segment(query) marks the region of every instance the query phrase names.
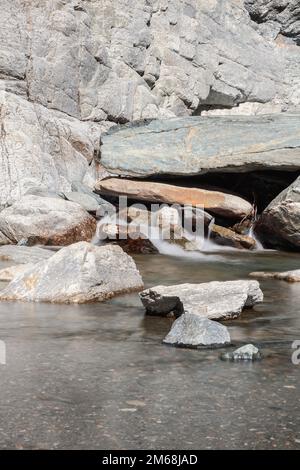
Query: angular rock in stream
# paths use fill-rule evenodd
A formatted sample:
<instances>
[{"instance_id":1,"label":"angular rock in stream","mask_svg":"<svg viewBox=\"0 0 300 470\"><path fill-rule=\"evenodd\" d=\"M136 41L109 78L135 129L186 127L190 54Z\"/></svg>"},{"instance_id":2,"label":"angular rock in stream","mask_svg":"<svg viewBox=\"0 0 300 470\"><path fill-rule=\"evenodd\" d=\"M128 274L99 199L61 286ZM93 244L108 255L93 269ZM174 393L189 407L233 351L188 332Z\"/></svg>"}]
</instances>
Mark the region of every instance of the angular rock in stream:
<instances>
[{"instance_id":1,"label":"angular rock in stream","mask_svg":"<svg viewBox=\"0 0 300 470\"><path fill-rule=\"evenodd\" d=\"M300 176L291 185L277 196L262 213L256 225L255 230L259 237L264 243L265 246L275 248L300 249ZM298 163L298 169L300 165L300 157Z\"/></svg>"},{"instance_id":2,"label":"angular rock in stream","mask_svg":"<svg viewBox=\"0 0 300 470\"><path fill-rule=\"evenodd\" d=\"M253 272L249 274L252 277L259 278L272 279L283 280L289 282L300 282L300 269L296 270L294 270L283 272Z\"/></svg>"},{"instance_id":3,"label":"angular rock in stream","mask_svg":"<svg viewBox=\"0 0 300 470\"><path fill-rule=\"evenodd\" d=\"M199 116L171 119L162 121L156 120L142 124L126 126L118 129L112 128L107 134L102 136L101 157L101 164L110 171L123 175L143 177L157 175L195 175L209 172L224 171L241 172L257 170L275 169L298 170L300 157L300 114L274 114L272 115L248 116Z\"/></svg>"},{"instance_id":4,"label":"angular rock in stream","mask_svg":"<svg viewBox=\"0 0 300 470\"><path fill-rule=\"evenodd\" d=\"M163 343L174 346L190 348L219 347L230 344L230 335L228 330L224 325L206 318L201 318L198 314L186 313L180 316L173 324L170 331L163 341Z\"/></svg>"},{"instance_id":5,"label":"angular rock in stream","mask_svg":"<svg viewBox=\"0 0 300 470\"><path fill-rule=\"evenodd\" d=\"M106 300L118 294L139 290L143 288L143 281L132 258L125 253L120 247L110 245L98 247L86 242L80 242L64 248L47 260L38 263L24 272L16 276L0 294L0 300L17 300L37 302L70 303L81 303Z\"/></svg>"},{"instance_id":6,"label":"angular rock in stream","mask_svg":"<svg viewBox=\"0 0 300 470\"><path fill-rule=\"evenodd\" d=\"M160 183L113 178L109 178L98 182L95 186L95 191L105 195L116 196L124 195L131 199L159 203L176 204L190 206L199 206L216 214L231 218L243 218L253 211L250 203L243 199L237 196L217 191L211 191L203 189L183 187Z\"/></svg>"},{"instance_id":7,"label":"angular rock in stream","mask_svg":"<svg viewBox=\"0 0 300 470\"><path fill-rule=\"evenodd\" d=\"M221 355L221 359L223 360L234 361L251 361L260 360L262 357L262 355L258 348L251 344L247 344L239 348L232 352L226 352Z\"/></svg>"},{"instance_id":8,"label":"angular rock in stream","mask_svg":"<svg viewBox=\"0 0 300 470\"><path fill-rule=\"evenodd\" d=\"M53 245L66 245L83 240L91 240L94 235L96 228L96 220L83 209L79 204L55 198L48 198L29 195L24 197L13 205L0 212L0 234L3 234L11 244L15 244L26 238L28 245L38 244Z\"/></svg>"},{"instance_id":9,"label":"angular rock in stream","mask_svg":"<svg viewBox=\"0 0 300 470\"><path fill-rule=\"evenodd\" d=\"M215 281L206 283L196 284L182 284L170 286L155 286L140 293L141 300L146 310L147 314L154 315L164 316L172 314L178 316L185 312L193 313L206 318L217 320L223 320L237 318L241 313L244 308L251 307L258 303L263 301L263 294L257 281L239 280L223 282Z\"/></svg>"}]
</instances>

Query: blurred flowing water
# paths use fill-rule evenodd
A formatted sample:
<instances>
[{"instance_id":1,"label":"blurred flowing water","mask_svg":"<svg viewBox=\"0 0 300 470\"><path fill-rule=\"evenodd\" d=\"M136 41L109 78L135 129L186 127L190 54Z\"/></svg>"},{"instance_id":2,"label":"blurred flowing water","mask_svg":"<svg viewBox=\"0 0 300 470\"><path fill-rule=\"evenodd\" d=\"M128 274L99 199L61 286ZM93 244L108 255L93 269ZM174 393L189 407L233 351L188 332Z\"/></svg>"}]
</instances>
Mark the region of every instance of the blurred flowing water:
<instances>
[{"instance_id":1,"label":"blurred flowing water","mask_svg":"<svg viewBox=\"0 0 300 470\"><path fill-rule=\"evenodd\" d=\"M0 365L0 448L64 448L133 449L280 448L300 448L300 367L291 362L292 342L300 339L300 284L289 284L283 281L261 280L261 286L265 296L264 303L246 312L238 319L226 322L232 338L233 346L249 342L260 345L265 359L255 363L227 363L219 359L220 350L192 350L171 348L160 343L171 326L172 320L145 316L137 294L117 297L108 302L88 305L59 305L0 302L0 340L5 341L7 361L6 365ZM299 269L300 255L270 251L247 252L227 251L204 253L186 258L161 255L141 255L134 257L147 287L155 285L248 278L250 271Z\"/></svg>"}]
</instances>

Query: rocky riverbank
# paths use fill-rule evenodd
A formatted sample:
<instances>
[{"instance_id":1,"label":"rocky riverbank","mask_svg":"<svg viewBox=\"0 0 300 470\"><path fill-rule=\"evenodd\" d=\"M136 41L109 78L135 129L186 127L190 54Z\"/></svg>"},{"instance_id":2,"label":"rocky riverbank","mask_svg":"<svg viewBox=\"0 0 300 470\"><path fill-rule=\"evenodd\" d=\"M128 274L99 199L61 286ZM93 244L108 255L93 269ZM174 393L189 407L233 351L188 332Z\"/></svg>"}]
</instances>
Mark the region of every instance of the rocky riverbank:
<instances>
[{"instance_id":1,"label":"rocky riverbank","mask_svg":"<svg viewBox=\"0 0 300 470\"><path fill-rule=\"evenodd\" d=\"M15 263L0 273L0 278L10 282L0 294L1 301L20 300L38 302L73 303L98 302L122 293L142 290L143 282L131 255L164 253L195 257L213 249L252 251L267 249L300 251L300 107L298 66L300 59L296 9L288 7L274 19L273 1L268 3L266 12L251 2L207 2L207 6L181 0L158 2L90 2L68 2L46 1L42 9L31 1L17 9L11 2L5 2L8 16L14 27L4 27L0 55L0 145L1 171L0 200L0 256ZM195 315L211 320L226 320L239 317L243 309L263 300L263 294L257 281L242 279L234 284L228 279L221 283L157 286L140 294L147 313L180 317L176 325L215 331L211 323L193 319ZM257 277L271 276L275 279L298 280L298 273L251 273Z\"/></svg>"}]
</instances>

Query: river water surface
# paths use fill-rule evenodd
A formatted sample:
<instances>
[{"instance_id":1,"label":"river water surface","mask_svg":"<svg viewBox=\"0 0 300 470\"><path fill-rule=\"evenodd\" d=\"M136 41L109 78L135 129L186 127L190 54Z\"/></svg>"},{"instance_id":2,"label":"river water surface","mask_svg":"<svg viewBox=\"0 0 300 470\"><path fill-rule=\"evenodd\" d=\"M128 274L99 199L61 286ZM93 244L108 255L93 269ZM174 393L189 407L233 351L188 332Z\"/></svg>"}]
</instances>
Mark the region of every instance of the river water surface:
<instances>
[{"instance_id":1,"label":"river water surface","mask_svg":"<svg viewBox=\"0 0 300 470\"><path fill-rule=\"evenodd\" d=\"M0 448L33 449L37 448L66 449L173 449L300 448L300 367L291 363L292 342L300 339L300 284L289 284L283 281L261 280L261 286L265 296L265 302L246 312L238 319L227 322L234 346L251 342L261 347L264 357L263 361L252 363L238 363L224 362L219 359L221 350L198 350L177 349L160 344L172 324L170 319L146 317L137 294L118 297L106 303L72 306L0 302L0 339L6 343L6 365L0 365ZM154 285L248 278L248 272L262 270L284 270L300 268L300 255L264 251L253 253L233 251L223 253L201 254L187 258L158 255L141 255L134 257L147 287Z\"/></svg>"}]
</instances>

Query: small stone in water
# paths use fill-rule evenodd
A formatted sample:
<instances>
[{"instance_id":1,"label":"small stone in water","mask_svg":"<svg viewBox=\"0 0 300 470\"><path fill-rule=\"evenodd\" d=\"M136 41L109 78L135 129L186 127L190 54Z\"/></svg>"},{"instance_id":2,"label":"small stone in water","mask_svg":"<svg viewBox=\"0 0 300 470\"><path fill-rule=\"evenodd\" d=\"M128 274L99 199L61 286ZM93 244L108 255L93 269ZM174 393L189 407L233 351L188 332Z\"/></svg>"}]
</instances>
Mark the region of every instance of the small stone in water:
<instances>
[{"instance_id":1,"label":"small stone in water","mask_svg":"<svg viewBox=\"0 0 300 470\"><path fill-rule=\"evenodd\" d=\"M235 361L251 361L260 360L262 357L261 353L258 348L251 344L247 344L247 345L241 347L230 353L222 353L220 357L222 360Z\"/></svg>"}]
</instances>

